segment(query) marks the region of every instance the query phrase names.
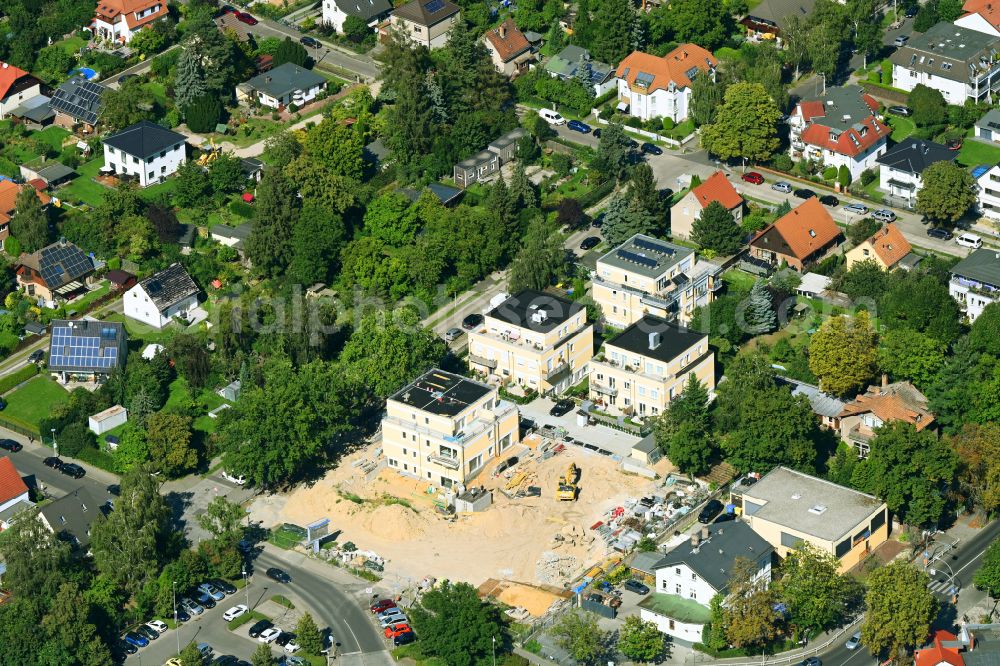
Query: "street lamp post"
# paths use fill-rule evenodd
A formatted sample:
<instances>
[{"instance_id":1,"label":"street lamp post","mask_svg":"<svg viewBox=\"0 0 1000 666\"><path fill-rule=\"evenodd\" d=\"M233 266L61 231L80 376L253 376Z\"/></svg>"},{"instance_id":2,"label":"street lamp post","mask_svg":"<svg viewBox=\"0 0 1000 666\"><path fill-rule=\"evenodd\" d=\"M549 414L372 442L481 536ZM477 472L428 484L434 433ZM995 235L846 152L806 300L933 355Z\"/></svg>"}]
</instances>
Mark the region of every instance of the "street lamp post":
<instances>
[{"instance_id":1,"label":"street lamp post","mask_svg":"<svg viewBox=\"0 0 1000 666\"><path fill-rule=\"evenodd\" d=\"M175 625L175 635L177 643L177 654L180 655L179 627L176 600L176 581L172 581L173 612Z\"/></svg>"},{"instance_id":2,"label":"street lamp post","mask_svg":"<svg viewBox=\"0 0 1000 666\"><path fill-rule=\"evenodd\" d=\"M249 613L250 609L249 593L247 575L245 565L242 569L242 574L244 581L244 587L246 595L246 604Z\"/></svg>"},{"instance_id":3,"label":"street lamp post","mask_svg":"<svg viewBox=\"0 0 1000 666\"><path fill-rule=\"evenodd\" d=\"M496 640L494 635L492 638L492 654L493 666L496 666L495 655L495 646Z\"/></svg>"},{"instance_id":4,"label":"street lamp post","mask_svg":"<svg viewBox=\"0 0 1000 666\"><path fill-rule=\"evenodd\" d=\"M52 439L54 451L54 456L58 458L58 445L56 439L56 428L51 428Z\"/></svg>"}]
</instances>

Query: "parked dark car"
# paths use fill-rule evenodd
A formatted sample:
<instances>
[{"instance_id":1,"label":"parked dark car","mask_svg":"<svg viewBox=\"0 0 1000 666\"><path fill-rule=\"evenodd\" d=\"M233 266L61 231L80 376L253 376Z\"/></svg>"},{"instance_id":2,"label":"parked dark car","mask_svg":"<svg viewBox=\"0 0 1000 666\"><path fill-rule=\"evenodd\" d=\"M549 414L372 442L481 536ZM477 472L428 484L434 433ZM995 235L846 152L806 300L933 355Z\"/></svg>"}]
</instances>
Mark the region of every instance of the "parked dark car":
<instances>
[{"instance_id":1,"label":"parked dark car","mask_svg":"<svg viewBox=\"0 0 1000 666\"><path fill-rule=\"evenodd\" d=\"M239 661L237 657L233 655L222 655L215 658L212 662L213 666L235 666Z\"/></svg>"},{"instance_id":2,"label":"parked dark car","mask_svg":"<svg viewBox=\"0 0 1000 666\"><path fill-rule=\"evenodd\" d=\"M586 238L582 241L580 245L580 249L586 251L591 249L597 246L601 241L600 237L595 236L591 236Z\"/></svg>"},{"instance_id":3,"label":"parked dark car","mask_svg":"<svg viewBox=\"0 0 1000 666\"><path fill-rule=\"evenodd\" d=\"M59 469L64 474L76 479L82 478L87 472L80 466L74 463L63 463Z\"/></svg>"},{"instance_id":4,"label":"parked dark car","mask_svg":"<svg viewBox=\"0 0 1000 666\"><path fill-rule=\"evenodd\" d=\"M575 408L575 402L570 399L562 399L555 403L555 405L550 409L549 414L553 416L559 417L563 416L571 411Z\"/></svg>"},{"instance_id":5,"label":"parked dark car","mask_svg":"<svg viewBox=\"0 0 1000 666\"><path fill-rule=\"evenodd\" d=\"M295 634L283 631L274 641L274 644L279 646L283 648L290 642L295 638Z\"/></svg>"},{"instance_id":6,"label":"parked dark car","mask_svg":"<svg viewBox=\"0 0 1000 666\"><path fill-rule=\"evenodd\" d=\"M593 130L592 134L594 137L599 139L601 135L602 130L599 128L597 128Z\"/></svg>"},{"instance_id":7,"label":"parked dark car","mask_svg":"<svg viewBox=\"0 0 1000 666\"><path fill-rule=\"evenodd\" d=\"M190 621L191 615L183 608L178 605L176 612L176 617L178 622L185 622Z\"/></svg>"},{"instance_id":8,"label":"parked dark car","mask_svg":"<svg viewBox=\"0 0 1000 666\"><path fill-rule=\"evenodd\" d=\"M224 593L224 594L229 595L236 594L237 588L228 582L221 579L211 579L209 582Z\"/></svg>"},{"instance_id":9,"label":"parked dark car","mask_svg":"<svg viewBox=\"0 0 1000 666\"><path fill-rule=\"evenodd\" d=\"M820 659L816 657L808 657L801 662L800 662L799 666L822 666L822 663Z\"/></svg>"},{"instance_id":10,"label":"parked dark car","mask_svg":"<svg viewBox=\"0 0 1000 666\"><path fill-rule=\"evenodd\" d=\"M591 127L585 123L578 120L569 120L567 124L567 128L574 131L584 134L589 134L591 131Z\"/></svg>"},{"instance_id":11,"label":"parked dark car","mask_svg":"<svg viewBox=\"0 0 1000 666\"><path fill-rule=\"evenodd\" d=\"M832 195L825 195L819 198L821 204L831 207L835 207L839 205L840 201L836 196Z\"/></svg>"},{"instance_id":12,"label":"parked dark car","mask_svg":"<svg viewBox=\"0 0 1000 666\"><path fill-rule=\"evenodd\" d=\"M0 449L15 452L21 451L23 447L20 443L14 440L8 439L0 439Z\"/></svg>"},{"instance_id":13,"label":"parked dark car","mask_svg":"<svg viewBox=\"0 0 1000 666\"><path fill-rule=\"evenodd\" d=\"M264 631L269 628L273 627L273 623L268 620L261 620L251 626L248 632L251 638L256 638Z\"/></svg>"},{"instance_id":14,"label":"parked dark car","mask_svg":"<svg viewBox=\"0 0 1000 666\"><path fill-rule=\"evenodd\" d=\"M699 514L698 517L698 521L703 524L708 524L722 511L723 507L722 503L718 500L714 499L709 501Z\"/></svg>"},{"instance_id":15,"label":"parked dark car","mask_svg":"<svg viewBox=\"0 0 1000 666\"><path fill-rule=\"evenodd\" d=\"M41 349L37 349L30 354L28 358L29 362L37 364L43 361L45 356L45 352Z\"/></svg>"},{"instance_id":16,"label":"parked dark car","mask_svg":"<svg viewBox=\"0 0 1000 666\"><path fill-rule=\"evenodd\" d=\"M908 107L901 105L894 105L889 107L888 107L887 111L892 114L904 117L912 116L912 110Z\"/></svg>"},{"instance_id":17,"label":"parked dark car","mask_svg":"<svg viewBox=\"0 0 1000 666\"><path fill-rule=\"evenodd\" d=\"M736 519L735 513L724 512L717 517L714 522L717 523L722 523L731 521Z\"/></svg>"},{"instance_id":18,"label":"parked dark car","mask_svg":"<svg viewBox=\"0 0 1000 666\"><path fill-rule=\"evenodd\" d=\"M130 632L124 633L123 639L128 643L138 648L149 646L149 640L145 637L135 632Z\"/></svg>"},{"instance_id":19,"label":"parked dark car","mask_svg":"<svg viewBox=\"0 0 1000 666\"><path fill-rule=\"evenodd\" d=\"M129 655L138 653L138 648L130 643L123 639L117 643L116 648L121 651Z\"/></svg>"},{"instance_id":20,"label":"parked dark car","mask_svg":"<svg viewBox=\"0 0 1000 666\"><path fill-rule=\"evenodd\" d=\"M220 14L234 14L239 13L234 6L228 5L222 5L220 8Z\"/></svg>"},{"instance_id":21,"label":"parked dark car","mask_svg":"<svg viewBox=\"0 0 1000 666\"><path fill-rule=\"evenodd\" d=\"M198 604L207 609L210 609L216 607L216 601L207 593L196 590L195 593L196 593L195 600Z\"/></svg>"},{"instance_id":22,"label":"parked dark car","mask_svg":"<svg viewBox=\"0 0 1000 666\"><path fill-rule=\"evenodd\" d=\"M259 22L255 17L248 13L244 12L237 12L236 15L237 20L251 26L256 26Z\"/></svg>"},{"instance_id":23,"label":"parked dark car","mask_svg":"<svg viewBox=\"0 0 1000 666\"><path fill-rule=\"evenodd\" d=\"M587 596L587 600L594 603L600 604L604 604L604 598L601 594L597 593L592 593Z\"/></svg>"},{"instance_id":24,"label":"parked dark car","mask_svg":"<svg viewBox=\"0 0 1000 666\"><path fill-rule=\"evenodd\" d=\"M649 587L642 583L638 581L634 580L629 580L624 584L624 588L632 592L642 595L648 594L650 591Z\"/></svg>"},{"instance_id":25,"label":"parked dark car","mask_svg":"<svg viewBox=\"0 0 1000 666\"><path fill-rule=\"evenodd\" d=\"M291 577L287 573L280 569L275 567L271 567L266 570L265 574L270 578L278 582L285 583L291 583Z\"/></svg>"},{"instance_id":26,"label":"parked dark car","mask_svg":"<svg viewBox=\"0 0 1000 666\"><path fill-rule=\"evenodd\" d=\"M117 484L112 484L106 487L106 491L107 489L108 494L115 496L120 496L120 486Z\"/></svg>"},{"instance_id":27,"label":"parked dark car","mask_svg":"<svg viewBox=\"0 0 1000 666\"><path fill-rule=\"evenodd\" d=\"M498 475L511 468L518 463L519 459L517 456L511 456L499 464L496 469L494 473Z\"/></svg>"},{"instance_id":28,"label":"parked dark car","mask_svg":"<svg viewBox=\"0 0 1000 666\"><path fill-rule=\"evenodd\" d=\"M59 469L63 466L63 461L57 457L53 456L49 456L43 460L43 464L48 467L55 469Z\"/></svg>"},{"instance_id":29,"label":"parked dark car","mask_svg":"<svg viewBox=\"0 0 1000 666\"><path fill-rule=\"evenodd\" d=\"M519 426L522 431L527 431L532 429L536 427L536 422L532 419L528 417L521 416L519 420Z\"/></svg>"},{"instance_id":30,"label":"parked dark car","mask_svg":"<svg viewBox=\"0 0 1000 666\"><path fill-rule=\"evenodd\" d=\"M400 646L405 645L411 643L415 640L415 635L411 630L410 632L406 632L396 636L393 638L393 642L394 646Z\"/></svg>"},{"instance_id":31,"label":"parked dark car","mask_svg":"<svg viewBox=\"0 0 1000 666\"><path fill-rule=\"evenodd\" d=\"M656 145L648 142L646 142L641 145L641 151L646 154L655 155L663 155L663 149Z\"/></svg>"},{"instance_id":32,"label":"parked dark car","mask_svg":"<svg viewBox=\"0 0 1000 666\"><path fill-rule=\"evenodd\" d=\"M472 330L474 329L483 323L484 319L483 315L478 313L473 313L466 316L462 321L462 327L467 330Z\"/></svg>"},{"instance_id":33,"label":"parked dark car","mask_svg":"<svg viewBox=\"0 0 1000 666\"><path fill-rule=\"evenodd\" d=\"M806 188L800 188L794 190L793 195L797 198L804 199L808 199L816 196L816 194L813 190Z\"/></svg>"},{"instance_id":34,"label":"parked dark car","mask_svg":"<svg viewBox=\"0 0 1000 666\"><path fill-rule=\"evenodd\" d=\"M309 36L304 36L300 38L300 43L308 48L318 49L322 46L320 42L314 38Z\"/></svg>"},{"instance_id":35,"label":"parked dark car","mask_svg":"<svg viewBox=\"0 0 1000 666\"><path fill-rule=\"evenodd\" d=\"M946 241L952 239L953 235L949 230L938 227L929 227L925 233L930 237Z\"/></svg>"},{"instance_id":36,"label":"parked dark car","mask_svg":"<svg viewBox=\"0 0 1000 666\"><path fill-rule=\"evenodd\" d=\"M135 631L151 641L156 640L160 636L159 632L148 626L144 625L139 625Z\"/></svg>"}]
</instances>

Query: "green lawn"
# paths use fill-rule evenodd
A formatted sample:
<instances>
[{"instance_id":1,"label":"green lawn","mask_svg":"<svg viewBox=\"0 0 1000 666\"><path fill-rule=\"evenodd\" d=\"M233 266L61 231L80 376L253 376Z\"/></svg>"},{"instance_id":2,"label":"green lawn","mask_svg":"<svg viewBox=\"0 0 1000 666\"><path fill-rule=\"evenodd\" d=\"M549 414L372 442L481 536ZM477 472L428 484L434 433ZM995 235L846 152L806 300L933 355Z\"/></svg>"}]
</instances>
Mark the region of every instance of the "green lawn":
<instances>
[{"instance_id":1,"label":"green lawn","mask_svg":"<svg viewBox=\"0 0 1000 666\"><path fill-rule=\"evenodd\" d=\"M110 282L104 281L102 285L96 289L89 292L80 299L67 304L67 310L74 310L78 313L84 313L90 304L107 294L110 290Z\"/></svg>"},{"instance_id":2,"label":"green lawn","mask_svg":"<svg viewBox=\"0 0 1000 666\"><path fill-rule=\"evenodd\" d=\"M76 169L79 176L70 183L59 188L57 192L59 197L73 203L80 202L96 207L102 202L107 188L94 180L104 163L103 154Z\"/></svg>"},{"instance_id":3,"label":"green lawn","mask_svg":"<svg viewBox=\"0 0 1000 666\"><path fill-rule=\"evenodd\" d=\"M53 125L33 134L33 137L46 143L56 152L61 152L65 140L71 133L67 130L58 126Z\"/></svg>"},{"instance_id":4,"label":"green lawn","mask_svg":"<svg viewBox=\"0 0 1000 666\"><path fill-rule=\"evenodd\" d=\"M83 46L87 43L85 39L74 34L73 36L55 43L54 45L58 45L67 53L71 55L77 54Z\"/></svg>"},{"instance_id":5,"label":"green lawn","mask_svg":"<svg viewBox=\"0 0 1000 666\"><path fill-rule=\"evenodd\" d=\"M163 409L173 407L182 409L193 402L197 403L200 409L204 409L204 415L196 418L193 424L194 429L206 433L214 432L217 420L207 416L208 412L220 406L226 402L221 396L209 389L202 390L196 397L192 396L191 390L186 380L179 376L169 386L169 395Z\"/></svg>"},{"instance_id":6,"label":"green lawn","mask_svg":"<svg viewBox=\"0 0 1000 666\"><path fill-rule=\"evenodd\" d=\"M739 270L733 269L723 273L722 280L733 289L738 291L749 292L757 280L754 276Z\"/></svg>"},{"instance_id":7,"label":"green lawn","mask_svg":"<svg viewBox=\"0 0 1000 666\"><path fill-rule=\"evenodd\" d=\"M992 145L984 143L975 139L967 138L964 142L957 159L958 163L967 167L973 167L979 165L993 165L1000 162L1000 146Z\"/></svg>"},{"instance_id":8,"label":"green lawn","mask_svg":"<svg viewBox=\"0 0 1000 666\"><path fill-rule=\"evenodd\" d=\"M50 378L43 376L37 376L7 396L8 405L2 413L3 417L37 431L39 421L43 418L48 416L55 405L64 403L69 400L69 393Z\"/></svg>"},{"instance_id":9,"label":"green lawn","mask_svg":"<svg viewBox=\"0 0 1000 666\"><path fill-rule=\"evenodd\" d=\"M898 143L906 139L913 133L915 126L913 122L907 118L889 115L887 118L888 123L893 130L890 136L893 141Z\"/></svg>"},{"instance_id":10,"label":"green lawn","mask_svg":"<svg viewBox=\"0 0 1000 666\"><path fill-rule=\"evenodd\" d=\"M167 101L165 87L163 84L157 81L150 81L143 86L144 90L150 93L156 103L162 107L166 107Z\"/></svg>"}]
</instances>

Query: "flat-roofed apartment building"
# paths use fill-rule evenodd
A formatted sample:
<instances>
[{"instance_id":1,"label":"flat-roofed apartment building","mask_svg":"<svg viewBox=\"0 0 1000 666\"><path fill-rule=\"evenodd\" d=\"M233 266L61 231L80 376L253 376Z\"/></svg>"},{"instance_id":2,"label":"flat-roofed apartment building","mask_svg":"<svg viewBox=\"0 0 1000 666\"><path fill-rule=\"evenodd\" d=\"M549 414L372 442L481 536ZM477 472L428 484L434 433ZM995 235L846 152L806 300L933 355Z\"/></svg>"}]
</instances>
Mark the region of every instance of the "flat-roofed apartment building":
<instances>
[{"instance_id":1,"label":"flat-roofed apartment building","mask_svg":"<svg viewBox=\"0 0 1000 666\"><path fill-rule=\"evenodd\" d=\"M804 541L839 559L841 572L847 571L858 564L887 539L889 532L888 510L885 503L874 496L783 467L777 467L755 483L744 481L732 486L732 502L741 508L742 518L748 522L755 532L775 547L777 554L783 558L800 542Z\"/></svg>"},{"instance_id":2,"label":"flat-roofed apartment building","mask_svg":"<svg viewBox=\"0 0 1000 666\"><path fill-rule=\"evenodd\" d=\"M587 323L586 309L583 305L543 292L525 289L487 312L481 325L468 333L470 370L487 375L495 375L505 382L512 382L540 393L560 393L583 379L587 371L587 362L593 357L593 326Z\"/></svg>"},{"instance_id":3,"label":"flat-roofed apartment building","mask_svg":"<svg viewBox=\"0 0 1000 666\"><path fill-rule=\"evenodd\" d=\"M382 423L382 452L390 469L446 488L468 483L492 460L520 441L518 411L515 404L499 399L497 388L439 369L431 369L388 399Z\"/></svg>"},{"instance_id":4,"label":"flat-roofed apartment building","mask_svg":"<svg viewBox=\"0 0 1000 666\"><path fill-rule=\"evenodd\" d=\"M680 394L692 373L711 392L715 387L714 353L709 349L708 336L674 324L660 318L646 315L617 336L607 341L598 356L590 361L590 399L612 414L634 414L640 416L653 416L661 413L673 398Z\"/></svg>"},{"instance_id":5,"label":"flat-roofed apartment building","mask_svg":"<svg viewBox=\"0 0 1000 666\"><path fill-rule=\"evenodd\" d=\"M698 262L694 250L638 233L618 247L599 258L595 270L591 272L594 301L601 306L605 322L617 328L625 328L648 314L667 319L677 319L685 323L689 322L695 309L710 302L722 281L717 279L722 270L716 265L706 262Z\"/></svg>"}]
</instances>

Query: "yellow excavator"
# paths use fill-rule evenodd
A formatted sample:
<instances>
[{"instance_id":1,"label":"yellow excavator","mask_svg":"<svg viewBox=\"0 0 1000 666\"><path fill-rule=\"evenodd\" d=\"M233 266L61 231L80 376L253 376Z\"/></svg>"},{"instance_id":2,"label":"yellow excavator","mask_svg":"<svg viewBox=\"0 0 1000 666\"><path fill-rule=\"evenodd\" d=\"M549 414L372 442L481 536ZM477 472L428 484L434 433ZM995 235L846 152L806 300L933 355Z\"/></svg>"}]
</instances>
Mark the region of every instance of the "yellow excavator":
<instances>
[{"instance_id":1,"label":"yellow excavator","mask_svg":"<svg viewBox=\"0 0 1000 666\"><path fill-rule=\"evenodd\" d=\"M559 501L576 501L578 489L577 484L579 469L574 463L570 463L565 474L559 478L556 496Z\"/></svg>"}]
</instances>

